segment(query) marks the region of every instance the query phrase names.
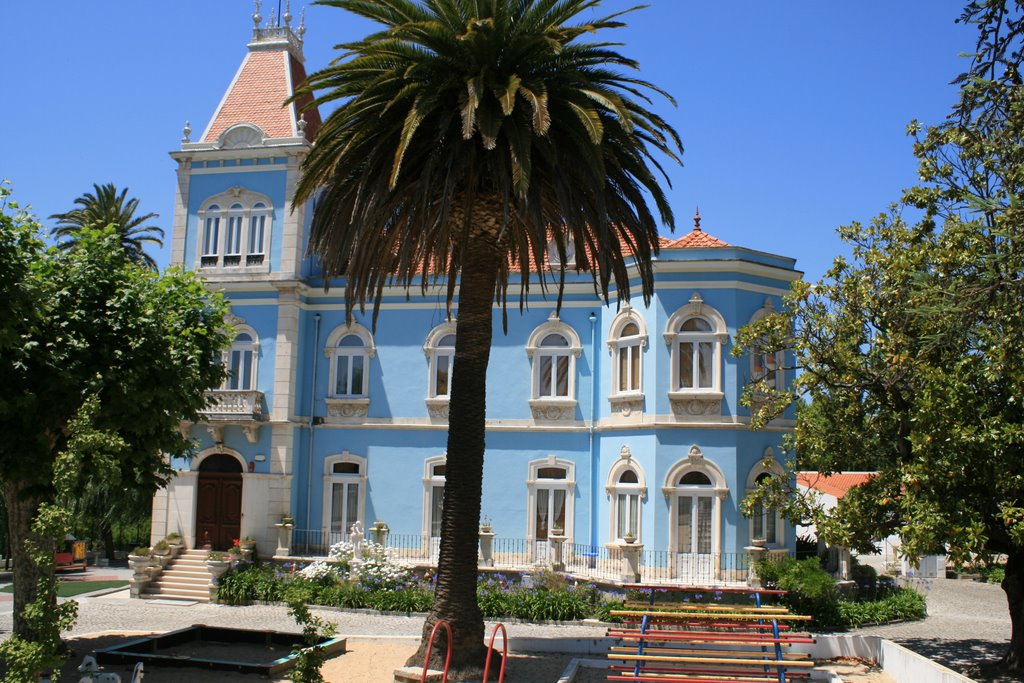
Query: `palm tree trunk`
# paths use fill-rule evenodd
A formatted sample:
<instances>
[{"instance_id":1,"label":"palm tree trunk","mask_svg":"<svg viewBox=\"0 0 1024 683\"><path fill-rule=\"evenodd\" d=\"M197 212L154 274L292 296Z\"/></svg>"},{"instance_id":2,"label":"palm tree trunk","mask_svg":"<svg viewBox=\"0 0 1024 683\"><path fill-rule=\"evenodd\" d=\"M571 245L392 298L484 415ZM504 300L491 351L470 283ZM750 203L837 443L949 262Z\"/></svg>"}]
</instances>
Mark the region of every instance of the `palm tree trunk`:
<instances>
[{"instance_id":1,"label":"palm tree trunk","mask_svg":"<svg viewBox=\"0 0 1024 683\"><path fill-rule=\"evenodd\" d=\"M6 481L2 484L7 505L8 525L11 554L14 562L13 575L14 594L13 633L27 641L37 641L37 636L21 617L25 607L36 598L38 580L43 577L47 569L41 567L32 561L25 547L26 540L31 540L39 547L51 553L55 550L54 540L39 536L31 531L32 522L42 500L38 495L31 494L25 491L14 482ZM57 606L55 596L50 596L53 607Z\"/></svg>"},{"instance_id":2,"label":"palm tree trunk","mask_svg":"<svg viewBox=\"0 0 1024 683\"><path fill-rule=\"evenodd\" d=\"M481 505L486 418L486 375L492 339L492 312L499 261L498 234L500 213L480 209L474 212L474 229L461 272L456 329L456 344L449 409L449 426L440 549L433 607L426 618L420 647L406 665L422 666L430 633L437 621L445 620L452 629L452 658L449 680L458 681L481 677L485 655L483 619L476 598L477 579L478 534ZM431 668L442 669L448 641L442 628L435 639L430 661Z\"/></svg>"}]
</instances>

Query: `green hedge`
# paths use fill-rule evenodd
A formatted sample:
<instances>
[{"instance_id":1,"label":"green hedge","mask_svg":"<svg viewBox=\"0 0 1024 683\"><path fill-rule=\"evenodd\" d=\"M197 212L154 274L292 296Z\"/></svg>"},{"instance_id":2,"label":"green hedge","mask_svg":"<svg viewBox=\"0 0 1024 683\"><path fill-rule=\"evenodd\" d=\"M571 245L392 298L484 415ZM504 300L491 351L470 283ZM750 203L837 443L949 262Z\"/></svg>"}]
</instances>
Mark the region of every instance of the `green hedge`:
<instances>
[{"instance_id":1,"label":"green hedge","mask_svg":"<svg viewBox=\"0 0 1024 683\"><path fill-rule=\"evenodd\" d=\"M850 600L841 596L832 577L820 567L817 557L800 560L785 558L778 560L761 560L754 567L763 585L788 591L781 601L795 612L813 617L812 630L821 631L845 630L871 624L887 623L892 621L923 619L926 615L925 598L912 588L896 586L891 580L886 582L878 581L873 570L855 567L855 576L862 584L856 593L857 598Z\"/></svg>"}]
</instances>

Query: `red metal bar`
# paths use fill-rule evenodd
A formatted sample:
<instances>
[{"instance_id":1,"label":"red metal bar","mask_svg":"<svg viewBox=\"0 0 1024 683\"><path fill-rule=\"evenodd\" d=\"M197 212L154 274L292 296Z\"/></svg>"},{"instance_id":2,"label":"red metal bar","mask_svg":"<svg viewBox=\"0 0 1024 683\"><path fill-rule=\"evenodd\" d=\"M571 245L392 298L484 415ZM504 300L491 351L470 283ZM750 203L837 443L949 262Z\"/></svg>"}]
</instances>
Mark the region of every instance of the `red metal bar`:
<instances>
[{"instance_id":1,"label":"red metal bar","mask_svg":"<svg viewBox=\"0 0 1024 683\"><path fill-rule=\"evenodd\" d=\"M776 595L785 595L788 591L780 590L744 587L686 586L682 586L655 584L625 584L622 588L637 590L652 590L678 592L701 593L726 593L749 594Z\"/></svg>"},{"instance_id":2,"label":"red metal bar","mask_svg":"<svg viewBox=\"0 0 1024 683\"><path fill-rule=\"evenodd\" d=\"M447 634L447 653L443 672L442 683L447 683L452 649L452 631L449 624L444 620L438 620L432 629L428 642L421 679L421 683L426 683L429 662L435 635L439 627L443 625Z\"/></svg>"},{"instance_id":3,"label":"red metal bar","mask_svg":"<svg viewBox=\"0 0 1024 683\"><path fill-rule=\"evenodd\" d=\"M492 630L488 646L488 652L485 662L485 666L482 683L487 683L489 676L489 671L494 644L494 640L499 630L501 631L503 639L503 646L502 661L498 676L498 683L503 683L507 660L508 642L507 630L503 624L498 622Z\"/></svg>"}]
</instances>

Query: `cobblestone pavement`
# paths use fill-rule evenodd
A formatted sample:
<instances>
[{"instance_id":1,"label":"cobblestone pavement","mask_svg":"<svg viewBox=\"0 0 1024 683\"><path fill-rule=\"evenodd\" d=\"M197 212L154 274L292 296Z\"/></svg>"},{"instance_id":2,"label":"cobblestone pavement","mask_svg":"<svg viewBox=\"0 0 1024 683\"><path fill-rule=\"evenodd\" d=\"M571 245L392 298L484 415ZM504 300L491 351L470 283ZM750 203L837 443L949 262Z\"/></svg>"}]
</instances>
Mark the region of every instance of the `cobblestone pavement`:
<instances>
[{"instance_id":1,"label":"cobblestone pavement","mask_svg":"<svg viewBox=\"0 0 1024 683\"><path fill-rule=\"evenodd\" d=\"M978 680L1020 680L987 677L979 672L979 665L995 660L1002 656L1009 642L1011 628L1005 594L998 585L947 579L920 581L918 586L927 593L928 617L921 621L858 629L857 634L876 635L899 643L919 653Z\"/></svg>"}]
</instances>

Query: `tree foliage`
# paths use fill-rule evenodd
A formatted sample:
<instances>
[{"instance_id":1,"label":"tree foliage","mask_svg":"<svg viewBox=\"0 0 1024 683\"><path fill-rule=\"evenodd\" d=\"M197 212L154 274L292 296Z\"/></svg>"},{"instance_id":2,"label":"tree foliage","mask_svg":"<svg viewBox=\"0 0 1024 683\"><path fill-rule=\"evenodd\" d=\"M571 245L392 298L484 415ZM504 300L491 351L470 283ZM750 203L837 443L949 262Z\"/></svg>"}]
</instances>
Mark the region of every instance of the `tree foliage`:
<instances>
[{"instance_id":1,"label":"tree foliage","mask_svg":"<svg viewBox=\"0 0 1024 683\"><path fill-rule=\"evenodd\" d=\"M51 232L53 237L63 241L58 244L65 249L75 248L84 230L114 226L118 232L123 254L134 262L156 270L156 263L144 249L146 242L162 248L163 229L154 225L145 225L148 221L157 218L158 214L152 212L139 216L134 215L138 209L138 198L127 199L127 187L118 192L113 183L94 184L94 192L81 195L73 202L79 207L70 211L49 216L59 222Z\"/></svg>"},{"instance_id":2,"label":"tree foliage","mask_svg":"<svg viewBox=\"0 0 1024 683\"><path fill-rule=\"evenodd\" d=\"M1020 75L1024 34L1024 4L1008 0L981 0L968 4L959 20L977 26L978 40L967 71L956 79L961 96L946 121L931 127L910 123L922 183L904 191L901 202L865 226L857 224L839 229L841 238L853 248L850 259L839 258L819 284L795 283L783 312L762 320L740 333L740 350L758 345L794 349L799 374L789 389L762 403L759 425L789 402L798 401L794 465L828 474L843 470L878 471L871 481L850 491L831 513L802 496L789 497L784 483L770 482L755 497L783 507L791 518L814 521L826 540L870 551L871 539L900 533L903 553L913 557L946 548L953 562L1005 553L1008 559L1006 589L1013 628L1008 664L1024 662L1024 250L1024 95Z\"/></svg>"},{"instance_id":3,"label":"tree foliage","mask_svg":"<svg viewBox=\"0 0 1024 683\"><path fill-rule=\"evenodd\" d=\"M30 642L42 637L26 611L41 591L50 592L52 564L37 562L39 554L53 553L52 523L33 531L33 523L55 508L70 516L66 500L80 498L88 486L102 484L151 492L170 474L169 456L187 456L193 446L178 430L182 420L196 421L205 404L204 389L221 383L225 371L219 364L220 351L229 343L223 324L226 308L222 300L206 291L197 277L174 269L161 276L124 258L117 228L82 229L74 249L45 248L37 221L10 201L8 189L0 188L0 309L0 381L5 388L0 394L0 484L3 488L15 568L15 634Z\"/></svg>"}]
</instances>

